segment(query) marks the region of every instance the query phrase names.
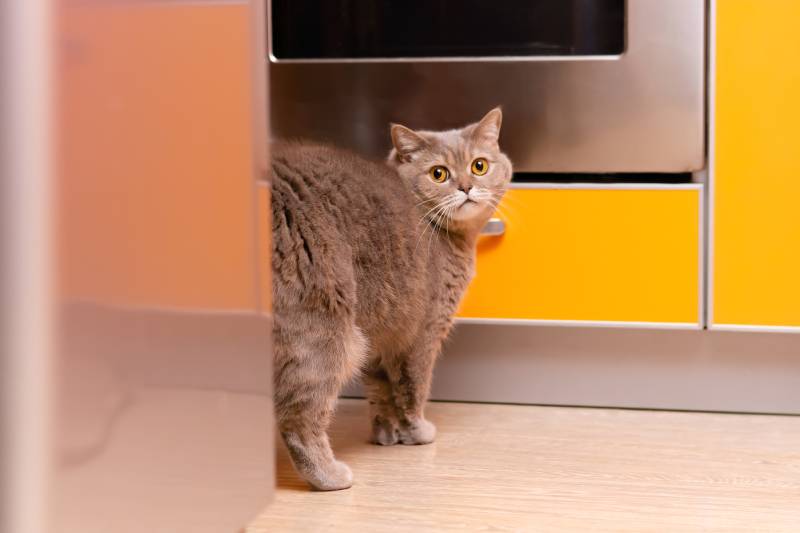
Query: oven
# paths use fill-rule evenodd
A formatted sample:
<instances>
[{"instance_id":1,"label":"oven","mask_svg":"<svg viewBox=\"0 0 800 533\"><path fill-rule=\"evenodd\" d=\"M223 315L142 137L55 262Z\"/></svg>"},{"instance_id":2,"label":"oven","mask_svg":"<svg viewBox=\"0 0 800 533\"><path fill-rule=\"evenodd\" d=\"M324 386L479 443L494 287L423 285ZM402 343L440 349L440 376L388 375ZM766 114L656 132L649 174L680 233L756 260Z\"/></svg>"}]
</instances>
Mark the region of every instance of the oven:
<instances>
[{"instance_id":1,"label":"oven","mask_svg":"<svg viewBox=\"0 0 800 533\"><path fill-rule=\"evenodd\" d=\"M413 128L440 129L456 127L475 120L495 105L504 108L502 146L509 154L518 173L552 181L557 174L574 173L625 174L686 174L703 168L705 161L705 72L706 8L704 0L367 0L272 0L268 44L272 80L271 93L273 134L280 137L309 137L328 141L379 157L389 152L388 123L397 121ZM660 178L638 176L634 181Z\"/></svg>"}]
</instances>

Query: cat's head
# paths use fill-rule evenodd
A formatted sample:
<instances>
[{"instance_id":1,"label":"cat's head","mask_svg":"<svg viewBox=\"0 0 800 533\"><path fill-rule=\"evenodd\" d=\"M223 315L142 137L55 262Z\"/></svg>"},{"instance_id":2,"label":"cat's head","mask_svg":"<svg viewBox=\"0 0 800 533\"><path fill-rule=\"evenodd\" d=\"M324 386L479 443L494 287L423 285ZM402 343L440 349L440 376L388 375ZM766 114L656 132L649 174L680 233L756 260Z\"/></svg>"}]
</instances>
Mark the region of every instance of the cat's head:
<instances>
[{"instance_id":1,"label":"cat's head","mask_svg":"<svg viewBox=\"0 0 800 533\"><path fill-rule=\"evenodd\" d=\"M439 132L431 131L415 131L398 124L392 124L391 131L393 146L389 156L389 162L410 186L427 213L428 218L438 225L449 222L450 226L480 224L490 217L507 188L512 176L512 166L506 155L500 151L498 141L503 114L498 107L488 113L478 122L459 129Z\"/></svg>"}]
</instances>

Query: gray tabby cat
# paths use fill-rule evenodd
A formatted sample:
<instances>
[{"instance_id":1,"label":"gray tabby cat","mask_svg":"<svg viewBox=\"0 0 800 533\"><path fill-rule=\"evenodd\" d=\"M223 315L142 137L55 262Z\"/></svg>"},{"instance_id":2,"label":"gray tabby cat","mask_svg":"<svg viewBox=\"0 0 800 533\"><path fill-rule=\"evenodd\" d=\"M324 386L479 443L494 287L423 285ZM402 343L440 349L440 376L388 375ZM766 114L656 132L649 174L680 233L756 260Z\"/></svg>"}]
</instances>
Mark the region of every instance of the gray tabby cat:
<instances>
[{"instance_id":1,"label":"gray tabby cat","mask_svg":"<svg viewBox=\"0 0 800 533\"><path fill-rule=\"evenodd\" d=\"M275 144L272 154L273 278L274 308L275 398L279 429L298 473L317 490L335 490L351 487L353 475L347 465L335 459L326 433L340 389L354 374L363 374L371 408L372 442L383 445L431 443L437 430L423 415L435 360L452 325L454 313L473 273L477 237L506 190L512 174L511 163L498 147L502 113L494 108L479 122L458 130L438 132L412 130L398 124L391 127L393 147L387 162L375 162L333 147L296 142Z\"/></svg>"}]
</instances>

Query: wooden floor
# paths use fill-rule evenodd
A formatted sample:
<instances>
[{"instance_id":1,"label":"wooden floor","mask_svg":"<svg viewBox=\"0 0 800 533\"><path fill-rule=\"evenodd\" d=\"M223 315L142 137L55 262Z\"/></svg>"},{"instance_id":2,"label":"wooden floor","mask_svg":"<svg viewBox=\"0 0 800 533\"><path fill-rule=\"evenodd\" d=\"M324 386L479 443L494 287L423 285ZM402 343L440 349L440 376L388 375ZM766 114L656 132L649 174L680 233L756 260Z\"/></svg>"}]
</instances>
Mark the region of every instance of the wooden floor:
<instances>
[{"instance_id":1,"label":"wooden floor","mask_svg":"<svg viewBox=\"0 0 800 533\"><path fill-rule=\"evenodd\" d=\"M800 417L663 412L449 403L432 403L427 414L439 428L438 442L427 446L378 447L366 443L368 419L364 400L342 400L332 433L335 453L352 467L356 480L352 489L331 493L312 492L296 477L281 446L278 459L278 489L275 501L252 526L247 533L273 532L496 531L743 531L775 531L800 532Z\"/></svg>"}]
</instances>

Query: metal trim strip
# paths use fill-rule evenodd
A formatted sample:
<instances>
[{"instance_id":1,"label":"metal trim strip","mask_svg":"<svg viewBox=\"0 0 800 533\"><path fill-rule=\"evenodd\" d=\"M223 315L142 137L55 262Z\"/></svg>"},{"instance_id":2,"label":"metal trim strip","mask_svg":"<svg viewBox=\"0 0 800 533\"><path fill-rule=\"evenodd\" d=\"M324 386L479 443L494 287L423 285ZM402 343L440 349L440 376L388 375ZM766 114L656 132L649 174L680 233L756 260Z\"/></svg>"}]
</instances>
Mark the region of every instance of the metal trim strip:
<instances>
[{"instance_id":1,"label":"metal trim strip","mask_svg":"<svg viewBox=\"0 0 800 533\"><path fill-rule=\"evenodd\" d=\"M531 190L663 190L667 191L672 190L703 190L703 183L697 183L673 184L657 183L636 183L632 184L618 183L601 184L589 183L551 183L547 182L539 183L526 183L512 182L509 187L510 189Z\"/></svg>"},{"instance_id":2,"label":"metal trim strip","mask_svg":"<svg viewBox=\"0 0 800 533\"><path fill-rule=\"evenodd\" d=\"M800 327L796 326L783 326L761 325L726 324L711 324L708 329L714 331L745 332L783 333L796 334L800 334Z\"/></svg>"},{"instance_id":3,"label":"metal trim strip","mask_svg":"<svg viewBox=\"0 0 800 533\"><path fill-rule=\"evenodd\" d=\"M610 321L574 320L517 319L456 317L455 324L486 325L534 326L555 327L576 327L626 329L652 329L675 330L699 330L703 328L699 323L665 322Z\"/></svg>"},{"instance_id":4,"label":"metal trim strip","mask_svg":"<svg viewBox=\"0 0 800 533\"><path fill-rule=\"evenodd\" d=\"M706 327L711 328L714 324L714 274L715 258L714 253L715 215L716 152L715 148L716 136L716 87L717 59L716 55L717 47L717 0L709 0L708 44L707 101L707 132L708 139L707 143L708 177L707 183L708 191L708 197L706 202L707 234L707 262L706 266L708 283L706 289Z\"/></svg>"}]
</instances>

